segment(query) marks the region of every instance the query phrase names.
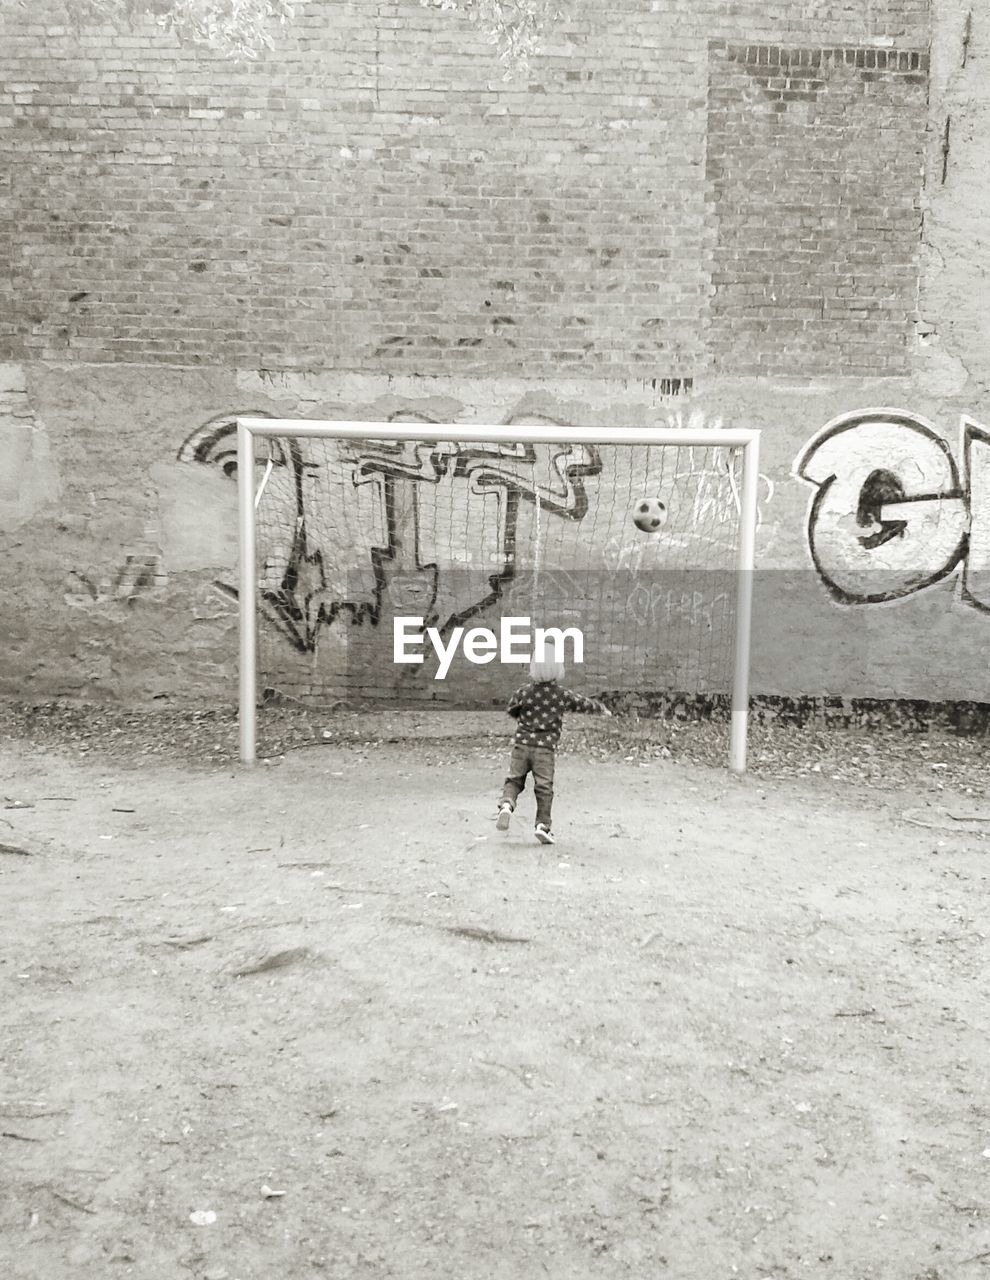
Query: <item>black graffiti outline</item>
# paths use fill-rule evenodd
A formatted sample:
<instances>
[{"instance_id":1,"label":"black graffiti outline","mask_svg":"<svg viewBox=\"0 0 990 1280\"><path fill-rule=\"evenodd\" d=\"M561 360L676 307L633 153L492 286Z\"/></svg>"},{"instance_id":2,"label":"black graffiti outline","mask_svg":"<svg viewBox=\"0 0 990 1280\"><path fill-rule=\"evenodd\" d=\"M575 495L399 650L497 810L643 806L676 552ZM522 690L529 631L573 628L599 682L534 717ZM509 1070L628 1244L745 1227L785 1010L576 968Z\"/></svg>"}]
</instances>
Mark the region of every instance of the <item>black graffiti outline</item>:
<instances>
[{"instance_id":1,"label":"black graffiti outline","mask_svg":"<svg viewBox=\"0 0 990 1280\"><path fill-rule=\"evenodd\" d=\"M960 419L961 447L966 485L965 503L966 507L966 527L965 540L966 546L960 588L960 594L963 601L981 612L990 613L990 602L983 602L969 590L969 579L971 571L970 558L970 533L972 517L972 449L975 439L990 448L990 432L964 413Z\"/></svg>"},{"instance_id":2,"label":"black graffiti outline","mask_svg":"<svg viewBox=\"0 0 990 1280\"><path fill-rule=\"evenodd\" d=\"M813 564L828 593L839 603L852 605L892 603L927 589L950 577L967 558L969 546L968 530L971 517L968 440L971 425L963 418L963 455L965 460L967 483L962 485L958 465L949 442L923 419L904 410L873 408L840 415L809 441L797 459L794 469L800 479L815 487L816 491L810 505L806 531L808 545ZM948 491L910 496L901 501L931 501L962 500L965 516L964 527L956 546L942 567L927 577L897 589L863 595L848 592L833 581L817 554L815 539L815 525L829 490L839 477L834 474L819 482L807 474L807 464L826 442L835 436L868 423L888 423L905 427L937 445L948 462L952 486ZM990 436L973 422L972 428L990 443ZM988 612L990 607L971 599L971 603Z\"/></svg>"},{"instance_id":3,"label":"black graffiti outline","mask_svg":"<svg viewBox=\"0 0 990 1280\"><path fill-rule=\"evenodd\" d=\"M262 589L258 594L269 621L299 653L315 653L320 630L347 616L352 624L379 626L392 583L401 577L392 570L410 544L399 534L401 520L396 486L399 481L413 481L411 511L414 525L411 543L417 572L429 575L424 625L437 626L436 604L440 582L440 565L420 561L419 483L439 484L449 474L481 490L501 488L504 493L504 522L499 553L501 568L487 577L487 589L480 597L442 621L437 629L443 638L499 600L516 575L516 542L522 500L536 507L537 491L498 469L509 462L535 470L539 458L532 442L521 443L516 453L497 455L480 445L466 446L453 441L415 444L416 468L406 464L404 442L375 441L376 456L357 463L357 475L381 480L386 530L386 546L370 548L373 587L371 600L320 602L314 617L310 608L313 597L327 588L324 558L320 546L310 549L303 482L306 471L319 464L306 463L297 439L277 437L271 445L284 453L279 465L291 465L295 513L294 531L279 587ZM585 517L589 504L584 479L601 473L602 465L597 448L586 446L589 461L563 464L573 445L566 443L551 447L550 467L564 488L561 502L539 496L540 512L577 522ZM236 449L216 451L223 440L236 434L237 416L273 417L268 411L243 410L214 417L191 434L179 449L178 460L218 465L228 478L236 478ZM435 419L406 410L393 413L387 421L416 421L435 425ZM316 587L298 596L306 565L316 574ZM238 588L215 579L214 586L231 600L238 600ZM534 418L559 425L541 415L526 415L528 421Z\"/></svg>"},{"instance_id":4,"label":"black graffiti outline","mask_svg":"<svg viewBox=\"0 0 990 1280\"><path fill-rule=\"evenodd\" d=\"M310 624L305 609L298 605L296 597L301 565L312 565L318 573L321 585L325 587L326 580L322 552L309 550L304 516L305 506L303 483L306 467L298 439L277 437L270 441L270 456L275 465L291 467L296 513L293 536L283 575L278 588L261 588L259 599L268 620L298 652L311 652L315 647L315 628ZM274 416L268 410L243 410L219 415L203 424L184 441L178 453L178 460L217 466L228 479L237 480L236 418L243 416L270 418ZM239 600L239 588L215 578L213 586L233 603ZM233 439L233 448L217 451L218 447L225 439ZM271 456L277 451L283 455L280 460ZM210 426L216 429L206 434Z\"/></svg>"}]
</instances>

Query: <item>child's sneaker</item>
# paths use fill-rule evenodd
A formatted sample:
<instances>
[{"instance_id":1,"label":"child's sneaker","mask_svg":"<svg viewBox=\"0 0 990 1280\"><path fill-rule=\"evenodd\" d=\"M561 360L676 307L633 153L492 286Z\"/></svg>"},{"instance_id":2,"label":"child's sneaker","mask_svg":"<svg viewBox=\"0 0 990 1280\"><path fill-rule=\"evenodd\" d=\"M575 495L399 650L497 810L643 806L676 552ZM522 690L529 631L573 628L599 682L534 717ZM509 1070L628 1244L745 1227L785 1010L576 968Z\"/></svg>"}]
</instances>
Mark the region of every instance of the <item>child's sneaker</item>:
<instances>
[{"instance_id":1,"label":"child's sneaker","mask_svg":"<svg viewBox=\"0 0 990 1280\"><path fill-rule=\"evenodd\" d=\"M505 832L509 829L511 815L513 811L511 806L507 803L502 803L499 808L496 823L497 830Z\"/></svg>"},{"instance_id":2,"label":"child's sneaker","mask_svg":"<svg viewBox=\"0 0 990 1280\"><path fill-rule=\"evenodd\" d=\"M535 836L540 843L546 845L551 845L555 843L554 838L549 828L546 824L541 823L536 825L535 832Z\"/></svg>"}]
</instances>

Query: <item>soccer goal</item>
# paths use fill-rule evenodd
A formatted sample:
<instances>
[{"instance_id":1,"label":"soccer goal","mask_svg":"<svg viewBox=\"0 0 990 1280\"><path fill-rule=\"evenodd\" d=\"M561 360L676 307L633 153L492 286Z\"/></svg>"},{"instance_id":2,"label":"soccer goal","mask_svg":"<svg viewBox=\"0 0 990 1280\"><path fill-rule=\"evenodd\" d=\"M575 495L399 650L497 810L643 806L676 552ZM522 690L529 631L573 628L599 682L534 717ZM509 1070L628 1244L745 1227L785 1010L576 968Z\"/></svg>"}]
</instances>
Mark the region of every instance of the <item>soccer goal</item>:
<instances>
[{"instance_id":1,"label":"soccer goal","mask_svg":"<svg viewBox=\"0 0 990 1280\"><path fill-rule=\"evenodd\" d=\"M535 419L499 426L433 423L417 419L378 423L272 419L252 416L237 418L240 561L240 751L245 763L255 760L258 706L270 701L333 706L347 701L495 706L525 679L529 651L541 641L559 646L572 686L641 717L682 713L692 705L730 719L729 766L745 771L753 562L757 511L759 432L716 428L577 428Z\"/></svg>"}]
</instances>

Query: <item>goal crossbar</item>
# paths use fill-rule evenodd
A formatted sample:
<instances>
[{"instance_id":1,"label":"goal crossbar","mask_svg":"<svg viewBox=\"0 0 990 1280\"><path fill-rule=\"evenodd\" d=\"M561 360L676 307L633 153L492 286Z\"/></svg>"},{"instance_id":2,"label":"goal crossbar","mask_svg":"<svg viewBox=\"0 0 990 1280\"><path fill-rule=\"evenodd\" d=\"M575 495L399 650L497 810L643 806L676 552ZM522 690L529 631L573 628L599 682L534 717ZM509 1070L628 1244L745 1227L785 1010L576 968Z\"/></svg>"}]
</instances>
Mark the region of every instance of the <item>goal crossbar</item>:
<instances>
[{"instance_id":1,"label":"goal crossbar","mask_svg":"<svg viewBox=\"0 0 990 1280\"><path fill-rule=\"evenodd\" d=\"M239 740L241 761L252 764L256 757L257 642L256 589L256 542L254 478L254 439L292 436L356 440L487 443L550 443L594 445L665 445L737 449L742 456L742 471L739 498L740 532L736 558L737 584L730 732L730 769L738 774L745 773L748 729L750 644L758 493L760 432L752 429L631 427L591 428L542 424L538 426L461 424L389 423L260 418L245 415L237 418L237 466L240 558L239 571Z\"/></svg>"},{"instance_id":2,"label":"goal crossbar","mask_svg":"<svg viewBox=\"0 0 990 1280\"><path fill-rule=\"evenodd\" d=\"M382 423L259 418L245 416L237 418L238 427L255 436L268 437L285 436L388 440L416 440L431 443L453 440L474 443L516 443L523 441L543 443L604 444L646 444L743 448L759 442L758 430L717 428L707 429L638 427L630 428L603 428L571 427L549 424L531 427L468 424Z\"/></svg>"}]
</instances>

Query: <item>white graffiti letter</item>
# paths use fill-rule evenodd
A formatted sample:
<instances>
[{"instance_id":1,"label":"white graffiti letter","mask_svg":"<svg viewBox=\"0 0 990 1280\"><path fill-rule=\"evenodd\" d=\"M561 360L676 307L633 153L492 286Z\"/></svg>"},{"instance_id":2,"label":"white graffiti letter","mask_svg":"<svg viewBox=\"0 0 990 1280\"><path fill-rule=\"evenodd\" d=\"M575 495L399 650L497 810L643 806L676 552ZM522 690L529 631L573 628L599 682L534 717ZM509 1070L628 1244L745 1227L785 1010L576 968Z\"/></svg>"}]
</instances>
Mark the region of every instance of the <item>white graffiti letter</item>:
<instances>
[{"instance_id":1,"label":"white graffiti letter","mask_svg":"<svg viewBox=\"0 0 990 1280\"><path fill-rule=\"evenodd\" d=\"M871 409L844 415L830 422L809 444L795 463L796 475L817 488L811 507L808 528L809 547L816 569L835 597L846 603L872 603L902 598L950 575L965 554L968 511L957 468L949 446L925 420L909 413L887 409Z\"/></svg>"}]
</instances>

